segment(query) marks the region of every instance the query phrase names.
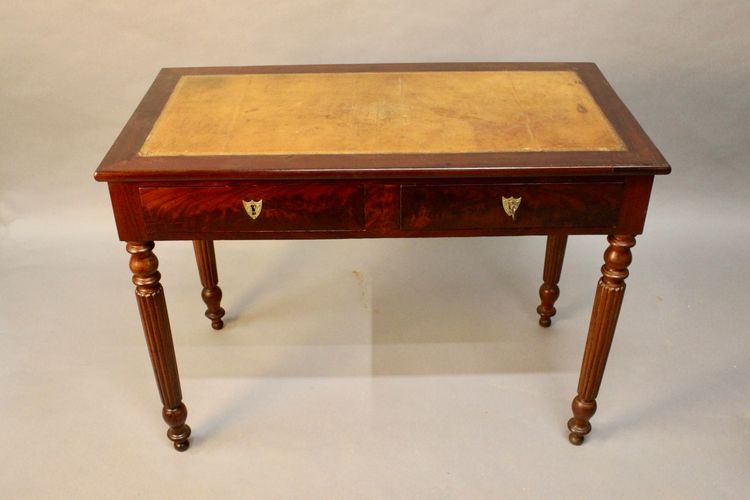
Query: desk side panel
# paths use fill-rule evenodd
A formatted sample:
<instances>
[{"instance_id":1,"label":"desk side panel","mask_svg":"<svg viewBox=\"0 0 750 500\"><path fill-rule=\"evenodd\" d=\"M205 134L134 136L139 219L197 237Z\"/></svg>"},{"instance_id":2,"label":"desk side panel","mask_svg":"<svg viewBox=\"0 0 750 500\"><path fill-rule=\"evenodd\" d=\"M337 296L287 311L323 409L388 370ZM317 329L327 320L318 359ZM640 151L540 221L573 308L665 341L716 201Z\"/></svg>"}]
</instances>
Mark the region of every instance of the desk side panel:
<instances>
[{"instance_id":1,"label":"desk side panel","mask_svg":"<svg viewBox=\"0 0 750 500\"><path fill-rule=\"evenodd\" d=\"M108 183L118 234L121 241L144 241L149 239L146 233L142 208L137 184L129 183Z\"/></svg>"},{"instance_id":2,"label":"desk side panel","mask_svg":"<svg viewBox=\"0 0 750 500\"><path fill-rule=\"evenodd\" d=\"M633 235L642 234L647 213L654 176L632 176L625 179L625 184L623 200L614 234L627 235Z\"/></svg>"}]
</instances>

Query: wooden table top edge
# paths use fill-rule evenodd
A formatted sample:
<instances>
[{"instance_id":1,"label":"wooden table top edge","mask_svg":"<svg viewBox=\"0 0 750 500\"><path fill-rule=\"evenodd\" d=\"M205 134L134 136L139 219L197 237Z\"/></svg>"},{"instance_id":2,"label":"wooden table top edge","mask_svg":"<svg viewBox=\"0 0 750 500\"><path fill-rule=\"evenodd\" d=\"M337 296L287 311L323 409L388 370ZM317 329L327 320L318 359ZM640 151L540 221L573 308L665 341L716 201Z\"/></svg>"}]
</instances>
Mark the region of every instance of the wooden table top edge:
<instances>
[{"instance_id":1,"label":"wooden table top edge","mask_svg":"<svg viewBox=\"0 0 750 500\"><path fill-rule=\"evenodd\" d=\"M479 176L496 177L533 175L528 171L543 167L558 176L621 175L666 175L672 169L594 63L537 62L527 63L484 63L411 63L206 67L165 68L160 71L146 94L95 172L95 180L108 182L164 179L176 174L183 180L187 172L197 180L205 177L235 179L261 178L348 177L351 171L371 170L374 177L395 178L407 176L440 176L449 175L473 177ZM182 75L273 73L299 73L387 71L485 71L489 70L511 70L534 71L565 70L576 71L628 148L624 151L578 151L434 153L322 154L211 156L161 156L141 157L138 153L176 84Z\"/></svg>"}]
</instances>

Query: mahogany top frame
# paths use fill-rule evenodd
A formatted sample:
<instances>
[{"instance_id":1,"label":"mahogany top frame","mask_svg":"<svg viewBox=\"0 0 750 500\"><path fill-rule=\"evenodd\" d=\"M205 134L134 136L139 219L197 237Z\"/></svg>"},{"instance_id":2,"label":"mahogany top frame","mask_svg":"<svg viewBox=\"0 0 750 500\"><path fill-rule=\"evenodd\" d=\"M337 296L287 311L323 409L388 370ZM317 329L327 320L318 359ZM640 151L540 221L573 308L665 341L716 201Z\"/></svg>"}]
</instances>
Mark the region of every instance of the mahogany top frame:
<instances>
[{"instance_id":1,"label":"mahogany top frame","mask_svg":"<svg viewBox=\"0 0 750 500\"><path fill-rule=\"evenodd\" d=\"M108 182L155 181L273 179L334 179L357 178L377 179L400 178L518 177L539 176L566 177L652 175L667 174L672 169L593 63L424 63L420 64L380 64L167 68L161 70L140 104L95 172L95 180ZM371 72L422 71L488 71L492 70L555 71L575 71L586 85L599 106L627 147L626 151L441 153L258 155L242 156L139 156L138 153L181 75L272 73Z\"/></svg>"}]
</instances>

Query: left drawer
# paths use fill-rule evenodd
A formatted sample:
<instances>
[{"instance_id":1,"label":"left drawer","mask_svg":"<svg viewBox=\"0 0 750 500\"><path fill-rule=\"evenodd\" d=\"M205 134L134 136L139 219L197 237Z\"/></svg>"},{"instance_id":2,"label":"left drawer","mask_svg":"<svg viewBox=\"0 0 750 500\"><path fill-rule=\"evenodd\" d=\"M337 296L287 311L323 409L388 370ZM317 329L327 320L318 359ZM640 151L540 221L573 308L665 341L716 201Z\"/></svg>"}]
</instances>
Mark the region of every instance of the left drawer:
<instances>
[{"instance_id":1,"label":"left drawer","mask_svg":"<svg viewBox=\"0 0 750 500\"><path fill-rule=\"evenodd\" d=\"M201 234L222 233L349 231L363 230L365 225L365 194L363 185L354 183L259 183L219 186L141 187L139 191L145 226L147 233L196 233L196 238Z\"/></svg>"}]
</instances>

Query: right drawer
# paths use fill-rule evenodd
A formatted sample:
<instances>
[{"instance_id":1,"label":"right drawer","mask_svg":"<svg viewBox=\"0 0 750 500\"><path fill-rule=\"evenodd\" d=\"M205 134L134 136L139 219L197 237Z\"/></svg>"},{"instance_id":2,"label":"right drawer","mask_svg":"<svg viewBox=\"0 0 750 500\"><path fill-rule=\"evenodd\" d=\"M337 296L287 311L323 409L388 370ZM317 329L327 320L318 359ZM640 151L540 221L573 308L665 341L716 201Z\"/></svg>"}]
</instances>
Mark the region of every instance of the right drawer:
<instances>
[{"instance_id":1,"label":"right drawer","mask_svg":"<svg viewBox=\"0 0 750 500\"><path fill-rule=\"evenodd\" d=\"M617 182L563 183L517 183L401 185L401 229L406 230L462 230L521 228L576 227L602 228L616 226L623 195L623 182Z\"/></svg>"}]
</instances>

